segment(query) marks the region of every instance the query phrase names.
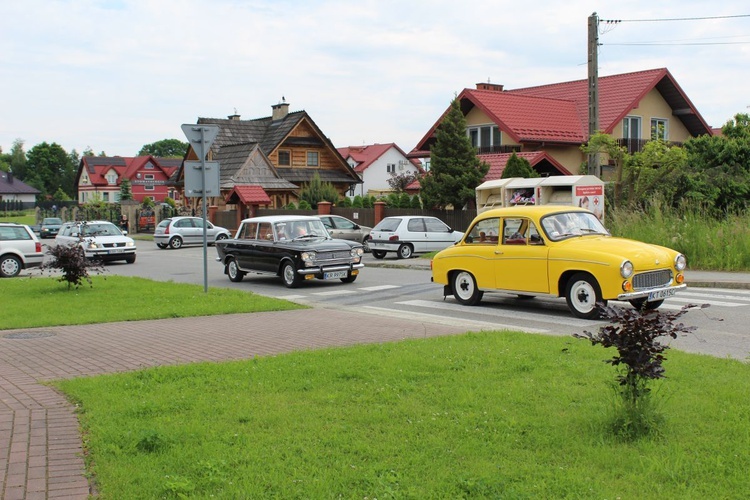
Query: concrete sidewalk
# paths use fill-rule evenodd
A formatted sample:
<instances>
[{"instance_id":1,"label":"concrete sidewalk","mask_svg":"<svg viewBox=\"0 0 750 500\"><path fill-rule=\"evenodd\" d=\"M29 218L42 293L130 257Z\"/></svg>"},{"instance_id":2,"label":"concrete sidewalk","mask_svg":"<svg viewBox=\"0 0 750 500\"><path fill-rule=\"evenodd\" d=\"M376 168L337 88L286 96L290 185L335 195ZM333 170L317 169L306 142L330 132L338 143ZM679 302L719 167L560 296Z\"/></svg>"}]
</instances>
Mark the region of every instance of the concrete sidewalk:
<instances>
[{"instance_id":1,"label":"concrete sidewalk","mask_svg":"<svg viewBox=\"0 0 750 500\"><path fill-rule=\"evenodd\" d=\"M133 370L156 366L205 361L244 359L306 349L393 341L463 333L468 329L458 323L451 325L380 316L374 321L363 320L361 312L351 312L318 307L306 310L57 327L0 331L0 500L33 499L86 499L93 492L85 476L82 445L74 408L58 392L39 382L57 379ZM687 275L689 285L734 288L750 288L750 273L722 273L690 271ZM370 266L429 268L429 259L412 259L401 261L387 259Z\"/></svg>"}]
</instances>

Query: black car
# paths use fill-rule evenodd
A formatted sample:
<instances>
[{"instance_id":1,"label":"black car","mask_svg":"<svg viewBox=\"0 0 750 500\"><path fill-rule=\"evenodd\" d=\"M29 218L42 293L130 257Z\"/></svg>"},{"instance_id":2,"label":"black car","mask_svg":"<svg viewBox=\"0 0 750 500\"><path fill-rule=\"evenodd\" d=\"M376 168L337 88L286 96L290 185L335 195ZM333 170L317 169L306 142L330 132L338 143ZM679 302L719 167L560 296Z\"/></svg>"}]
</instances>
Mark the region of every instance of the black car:
<instances>
[{"instance_id":1,"label":"black car","mask_svg":"<svg viewBox=\"0 0 750 500\"><path fill-rule=\"evenodd\" d=\"M41 224L40 229L40 238L44 239L47 238L55 238L59 231L63 223L62 218L52 217L50 218L44 218Z\"/></svg>"},{"instance_id":2,"label":"black car","mask_svg":"<svg viewBox=\"0 0 750 500\"><path fill-rule=\"evenodd\" d=\"M243 220L234 238L217 241L216 246L218 256L217 260L225 266L225 272L231 281L240 282L247 273L272 274L281 277L285 286L295 289L303 280L318 279L328 280L339 279L345 283L354 282L363 266L362 257L364 253L363 246L359 243L351 241L331 238L320 218L303 216L267 216L251 218Z\"/></svg>"}]
</instances>

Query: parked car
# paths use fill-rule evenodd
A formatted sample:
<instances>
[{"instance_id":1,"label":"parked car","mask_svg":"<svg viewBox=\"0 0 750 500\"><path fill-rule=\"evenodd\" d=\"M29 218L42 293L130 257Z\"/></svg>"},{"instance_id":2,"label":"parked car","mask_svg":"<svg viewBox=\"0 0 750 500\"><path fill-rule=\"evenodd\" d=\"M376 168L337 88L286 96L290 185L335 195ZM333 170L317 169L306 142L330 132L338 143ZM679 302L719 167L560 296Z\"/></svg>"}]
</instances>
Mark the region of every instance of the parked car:
<instances>
[{"instance_id":1,"label":"parked car","mask_svg":"<svg viewBox=\"0 0 750 500\"><path fill-rule=\"evenodd\" d=\"M136 259L136 246L133 239L123 234L119 227L111 222L98 220L99 221L83 221L67 222L63 224L55 239L57 244L80 244L84 251L87 258L100 260L106 262L123 260L129 263L134 263Z\"/></svg>"},{"instance_id":2,"label":"parked car","mask_svg":"<svg viewBox=\"0 0 750 500\"><path fill-rule=\"evenodd\" d=\"M319 217L328 231L329 234L334 238L344 239L358 242L363 245L365 252L370 252L369 243L371 228L366 226L362 226L344 217L336 215L325 215Z\"/></svg>"},{"instance_id":3,"label":"parked car","mask_svg":"<svg viewBox=\"0 0 750 500\"><path fill-rule=\"evenodd\" d=\"M364 265L361 261L364 251L362 245L356 242L331 238L321 220L317 217L303 216L265 216L243 220L234 238L217 241L216 246L218 256L217 261L224 265L224 271L232 282L239 282L249 273L279 275L287 288L296 288L303 280L320 279L327 280L338 279L345 283L354 282Z\"/></svg>"},{"instance_id":4,"label":"parked car","mask_svg":"<svg viewBox=\"0 0 750 500\"><path fill-rule=\"evenodd\" d=\"M47 238L54 238L57 234L59 230L63 223L61 218L52 217L54 218L44 218L40 227L40 238L44 239Z\"/></svg>"},{"instance_id":5,"label":"parked car","mask_svg":"<svg viewBox=\"0 0 750 500\"><path fill-rule=\"evenodd\" d=\"M433 282L444 284L444 296L453 296L460 304L477 305L485 292L498 291L515 294L522 298L539 295L565 297L569 309L575 317L590 319L598 315L596 304L605 304L610 300L629 301L635 308L656 309L668 298L684 288L685 255L668 248L623 238L612 237L595 215L586 209L549 205L500 208L485 211L474 219L462 242L436 254L431 263Z\"/></svg>"},{"instance_id":6,"label":"parked car","mask_svg":"<svg viewBox=\"0 0 750 500\"><path fill-rule=\"evenodd\" d=\"M41 266L44 259L44 254L42 250L42 245L33 230L27 225L14 223L0 222L0 277L16 277L22 270Z\"/></svg>"},{"instance_id":7,"label":"parked car","mask_svg":"<svg viewBox=\"0 0 750 500\"><path fill-rule=\"evenodd\" d=\"M395 216L382 219L371 231L369 246L374 257L378 259L384 258L387 252L396 252L399 259L407 259L418 253L425 253L440 250L453 245L463 237L463 233L455 231L439 219L435 217L415 216Z\"/></svg>"},{"instance_id":8,"label":"parked car","mask_svg":"<svg viewBox=\"0 0 750 500\"><path fill-rule=\"evenodd\" d=\"M203 244L203 218L199 217L183 216L162 219L156 227L153 237L157 247L164 249L168 248L176 249L180 248L184 245L197 244ZM208 245L213 244L217 241L231 237L230 231L223 227L215 226L210 222L206 220L206 237Z\"/></svg>"}]
</instances>

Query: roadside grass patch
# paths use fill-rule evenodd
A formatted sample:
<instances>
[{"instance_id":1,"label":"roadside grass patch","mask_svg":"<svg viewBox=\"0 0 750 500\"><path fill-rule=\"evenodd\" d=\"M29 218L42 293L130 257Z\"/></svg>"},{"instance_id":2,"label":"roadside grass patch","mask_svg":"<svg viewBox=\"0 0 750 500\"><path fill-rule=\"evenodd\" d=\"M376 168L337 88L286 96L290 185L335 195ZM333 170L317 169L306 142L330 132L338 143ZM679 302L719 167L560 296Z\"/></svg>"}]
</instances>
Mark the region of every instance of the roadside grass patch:
<instances>
[{"instance_id":1,"label":"roadside grass patch","mask_svg":"<svg viewBox=\"0 0 750 500\"><path fill-rule=\"evenodd\" d=\"M428 339L301 352L223 363L203 363L54 382L78 407L85 443L87 465L103 498L495 498L739 498L750 489L750 365L737 361L670 351L666 379L658 381L664 419L658 436L623 442L611 434L611 367L602 362L605 350L568 338L505 332L484 332Z\"/></svg>"},{"instance_id":2,"label":"roadside grass patch","mask_svg":"<svg viewBox=\"0 0 750 500\"><path fill-rule=\"evenodd\" d=\"M154 281L143 278L108 275L91 277L93 286L86 284L76 289L69 290L66 283L59 282L57 278L38 277L6 279L0 280L0 295L2 299L2 313L0 321L0 329L10 329L157 319L299 309L307 307L284 300L263 296L244 291L224 288L210 288L207 294L202 286L169 282Z\"/></svg>"}]
</instances>

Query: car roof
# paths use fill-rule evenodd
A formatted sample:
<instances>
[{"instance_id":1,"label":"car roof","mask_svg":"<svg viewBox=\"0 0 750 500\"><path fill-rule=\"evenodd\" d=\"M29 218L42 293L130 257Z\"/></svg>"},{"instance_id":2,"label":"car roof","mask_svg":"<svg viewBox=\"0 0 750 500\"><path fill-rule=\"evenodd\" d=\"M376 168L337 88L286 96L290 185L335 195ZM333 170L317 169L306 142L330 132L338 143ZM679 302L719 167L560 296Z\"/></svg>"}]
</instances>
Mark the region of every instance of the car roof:
<instances>
[{"instance_id":1,"label":"car roof","mask_svg":"<svg viewBox=\"0 0 750 500\"><path fill-rule=\"evenodd\" d=\"M92 220L90 221L70 221L65 223L65 225L72 225L91 224L103 224L101 223L114 224L110 221L102 220Z\"/></svg>"},{"instance_id":2,"label":"car roof","mask_svg":"<svg viewBox=\"0 0 750 500\"><path fill-rule=\"evenodd\" d=\"M478 215L482 218L493 217L522 216L540 218L546 215L555 213L576 211L577 212L583 212L594 213L586 209L568 205L516 205L518 206L504 207L487 210Z\"/></svg>"},{"instance_id":3,"label":"car roof","mask_svg":"<svg viewBox=\"0 0 750 500\"><path fill-rule=\"evenodd\" d=\"M268 222L273 223L277 222L298 221L320 221L319 216L291 215L276 215L272 216L262 216L250 218L245 219L241 221L242 223L261 222Z\"/></svg>"}]
</instances>

